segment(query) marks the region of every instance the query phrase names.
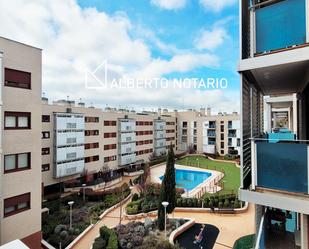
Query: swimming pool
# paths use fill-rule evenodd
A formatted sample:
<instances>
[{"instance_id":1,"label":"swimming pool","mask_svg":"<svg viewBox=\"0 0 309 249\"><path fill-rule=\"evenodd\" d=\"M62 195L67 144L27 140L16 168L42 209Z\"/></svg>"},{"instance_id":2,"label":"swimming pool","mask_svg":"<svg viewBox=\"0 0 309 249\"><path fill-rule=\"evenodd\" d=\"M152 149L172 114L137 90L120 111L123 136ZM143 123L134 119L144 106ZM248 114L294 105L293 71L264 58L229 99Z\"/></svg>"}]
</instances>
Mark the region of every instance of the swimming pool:
<instances>
[{"instance_id":1,"label":"swimming pool","mask_svg":"<svg viewBox=\"0 0 309 249\"><path fill-rule=\"evenodd\" d=\"M176 177L176 187L180 188L184 188L185 190L189 191L193 189L213 175L210 172L198 171L191 170L175 169ZM160 180L162 180L164 176L159 176Z\"/></svg>"}]
</instances>

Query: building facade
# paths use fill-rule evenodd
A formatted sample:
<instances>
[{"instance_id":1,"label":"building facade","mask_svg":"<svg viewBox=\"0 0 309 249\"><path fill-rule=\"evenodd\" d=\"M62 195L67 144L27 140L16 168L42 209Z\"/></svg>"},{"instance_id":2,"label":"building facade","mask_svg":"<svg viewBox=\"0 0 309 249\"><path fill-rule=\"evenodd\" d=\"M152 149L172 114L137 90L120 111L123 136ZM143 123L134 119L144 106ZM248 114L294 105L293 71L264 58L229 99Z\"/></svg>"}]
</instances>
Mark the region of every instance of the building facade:
<instances>
[{"instance_id":1,"label":"building facade","mask_svg":"<svg viewBox=\"0 0 309 249\"><path fill-rule=\"evenodd\" d=\"M41 118L41 54L41 50L36 48L3 38L0 38L0 108L1 118L0 147L1 170L0 177L0 245L16 239L20 239L31 248L40 248L41 234L41 212Z\"/></svg>"},{"instance_id":2,"label":"building facade","mask_svg":"<svg viewBox=\"0 0 309 249\"><path fill-rule=\"evenodd\" d=\"M255 248L298 248L307 249L309 245L308 235L309 227L309 196L308 181L309 149L308 145L309 135L309 85L309 4L308 0L258 1L240 0L241 46L240 60L238 68L241 80L241 145L242 149L241 158L241 187L239 193L241 199L256 204L256 239Z\"/></svg>"},{"instance_id":3,"label":"building facade","mask_svg":"<svg viewBox=\"0 0 309 249\"><path fill-rule=\"evenodd\" d=\"M104 110L92 107L85 107L84 103L77 103L66 100L56 101L49 105L47 98L42 98L42 146L41 150L42 154L42 180L45 190L49 190L49 186L58 189L59 184L78 178L83 174L94 175L100 172L109 173L111 177L116 173L120 173L126 169L137 166L149 161L150 157L159 157L165 154L169 145L172 143L175 147L176 140L175 117L167 114L163 115L159 112L144 112L138 113L125 110L118 110L111 108L107 108Z\"/></svg>"},{"instance_id":4,"label":"building facade","mask_svg":"<svg viewBox=\"0 0 309 249\"><path fill-rule=\"evenodd\" d=\"M198 153L213 154L218 154L222 156L229 154L230 155L240 155L240 118L239 114L235 112L231 114L221 113L212 116L210 108L205 109L201 107L200 111L192 110L171 113L177 118L177 150L182 151L186 151L190 150Z\"/></svg>"}]
</instances>

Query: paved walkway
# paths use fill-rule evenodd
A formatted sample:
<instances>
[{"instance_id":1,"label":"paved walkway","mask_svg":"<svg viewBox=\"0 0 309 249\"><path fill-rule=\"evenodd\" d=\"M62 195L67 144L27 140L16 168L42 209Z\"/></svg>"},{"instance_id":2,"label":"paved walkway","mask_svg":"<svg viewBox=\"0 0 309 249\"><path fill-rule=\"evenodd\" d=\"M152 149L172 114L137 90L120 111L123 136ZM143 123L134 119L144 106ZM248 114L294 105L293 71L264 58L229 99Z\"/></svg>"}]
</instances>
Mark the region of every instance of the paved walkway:
<instances>
[{"instance_id":1,"label":"paved walkway","mask_svg":"<svg viewBox=\"0 0 309 249\"><path fill-rule=\"evenodd\" d=\"M126 205L132 200L128 199L122 206L117 208L113 210L100 220L76 245L71 248L76 249L90 249L92 245L94 240L99 236L99 231L101 227L105 225L106 226L110 228L112 228L118 225L120 221L120 212L122 208L122 214L123 216ZM132 194L136 193L137 192L136 188L132 188ZM121 221L124 225L125 224L129 222L128 220L123 220Z\"/></svg>"}]
</instances>

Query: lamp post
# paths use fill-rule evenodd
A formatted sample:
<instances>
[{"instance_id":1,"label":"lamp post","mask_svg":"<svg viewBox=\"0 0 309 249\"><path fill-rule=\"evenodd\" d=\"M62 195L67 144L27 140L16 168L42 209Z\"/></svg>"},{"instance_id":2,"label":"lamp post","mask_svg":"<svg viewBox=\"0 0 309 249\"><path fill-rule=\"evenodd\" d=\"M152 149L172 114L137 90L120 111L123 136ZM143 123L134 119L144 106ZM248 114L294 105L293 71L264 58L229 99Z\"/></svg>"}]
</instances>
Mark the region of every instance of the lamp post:
<instances>
[{"instance_id":1,"label":"lamp post","mask_svg":"<svg viewBox=\"0 0 309 249\"><path fill-rule=\"evenodd\" d=\"M70 207L70 225L69 226L71 230L72 227L72 207L74 203L74 201L69 201L68 204Z\"/></svg>"},{"instance_id":2,"label":"lamp post","mask_svg":"<svg viewBox=\"0 0 309 249\"><path fill-rule=\"evenodd\" d=\"M162 201L162 205L164 206L165 222L165 239L167 239L167 233L166 228L167 218L166 209L169 204L169 202L164 201L163 203Z\"/></svg>"},{"instance_id":3,"label":"lamp post","mask_svg":"<svg viewBox=\"0 0 309 249\"><path fill-rule=\"evenodd\" d=\"M83 190L83 200L85 203L85 190L86 184L82 184Z\"/></svg>"}]
</instances>

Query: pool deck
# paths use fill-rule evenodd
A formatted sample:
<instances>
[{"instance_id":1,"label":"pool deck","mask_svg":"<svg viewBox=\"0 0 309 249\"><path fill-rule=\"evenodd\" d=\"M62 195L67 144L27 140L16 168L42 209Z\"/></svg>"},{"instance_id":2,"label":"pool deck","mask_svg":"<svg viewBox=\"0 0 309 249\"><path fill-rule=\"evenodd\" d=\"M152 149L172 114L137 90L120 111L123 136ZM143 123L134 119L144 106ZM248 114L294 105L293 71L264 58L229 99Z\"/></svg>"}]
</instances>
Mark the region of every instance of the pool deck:
<instances>
[{"instance_id":1,"label":"pool deck","mask_svg":"<svg viewBox=\"0 0 309 249\"><path fill-rule=\"evenodd\" d=\"M217 184L224 176L225 175L221 172L213 170L205 169L194 167L175 164L175 168L177 169L194 171L211 173L211 176L205 180L205 181L198 185L193 189L189 191L184 190L186 191L185 192L182 196L183 197L199 197L207 192L210 193L215 193L221 190L221 187L217 186ZM157 183L161 183L160 176L164 175L166 166L165 164L159 166L151 168L151 181Z\"/></svg>"}]
</instances>

